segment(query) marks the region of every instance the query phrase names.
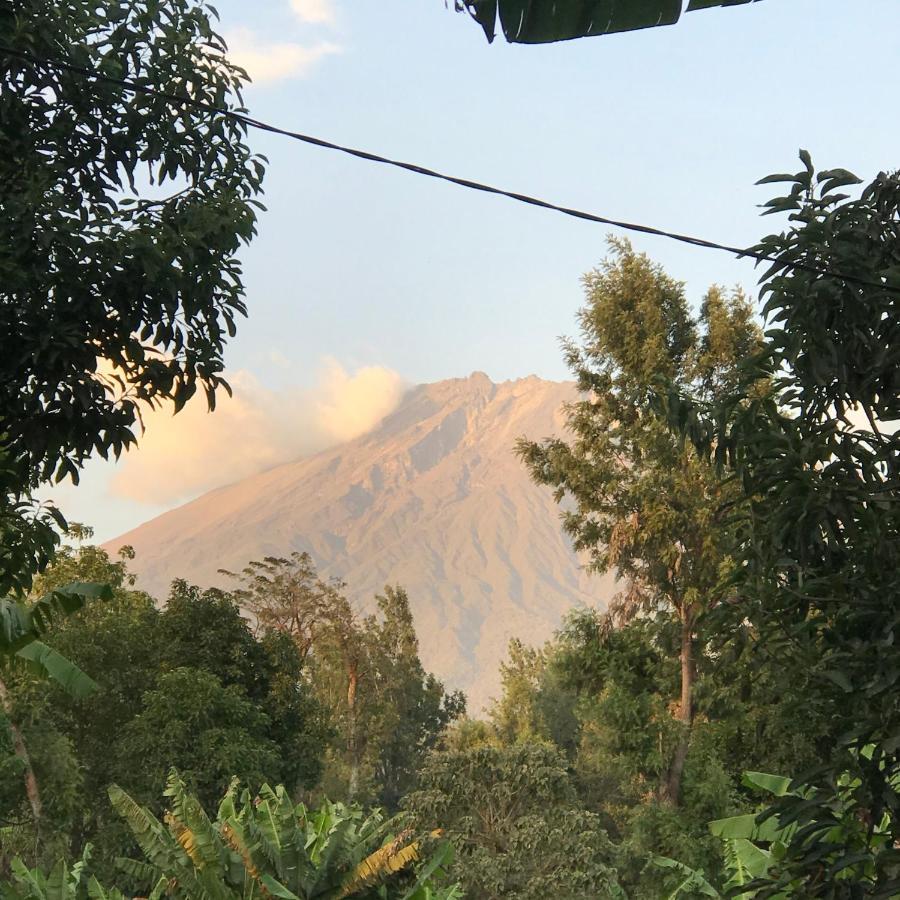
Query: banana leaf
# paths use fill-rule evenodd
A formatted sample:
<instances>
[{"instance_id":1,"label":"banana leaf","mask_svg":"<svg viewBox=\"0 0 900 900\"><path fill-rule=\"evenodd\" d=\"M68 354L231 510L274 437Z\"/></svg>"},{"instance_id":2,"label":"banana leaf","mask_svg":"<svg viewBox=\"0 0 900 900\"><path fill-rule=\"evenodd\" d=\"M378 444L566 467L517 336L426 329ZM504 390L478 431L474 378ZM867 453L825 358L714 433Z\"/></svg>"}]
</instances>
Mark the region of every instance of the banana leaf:
<instances>
[{"instance_id":1,"label":"banana leaf","mask_svg":"<svg viewBox=\"0 0 900 900\"><path fill-rule=\"evenodd\" d=\"M544 43L674 24L679 20L682 9L682 0L457 0L457 8L467 10L484 31L489 42L493 40L499 25L507 41L513 43ZM744 4L758 0L690 0L687 11Z\"/></svg>"}]
</instances>

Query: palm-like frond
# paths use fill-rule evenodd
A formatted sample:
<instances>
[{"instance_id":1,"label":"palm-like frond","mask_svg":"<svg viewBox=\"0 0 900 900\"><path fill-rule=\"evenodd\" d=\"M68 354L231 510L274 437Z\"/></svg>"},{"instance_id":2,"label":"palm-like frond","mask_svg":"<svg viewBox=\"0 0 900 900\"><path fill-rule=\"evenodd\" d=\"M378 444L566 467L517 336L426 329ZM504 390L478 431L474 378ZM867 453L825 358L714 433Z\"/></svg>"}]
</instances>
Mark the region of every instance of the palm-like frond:
<instances>
[{"instance_id":1,"label":"palm-like frond","mask_svg":"<svg viewBox=\"0 0 900 900\"><path fill-rule=\"evenodd\" d=\"M79 610L91 599L109 599L113 595L108 585L78 582L69 584L48 593L29 606L8 597L0 598L0 660L12 665L20 664L41 677L48 677L60 683L73 697L80 698L86 696L96 689L96 683L75 665L39 640L55 619Z\"/></svg>"},{"instance_id":2,"label":"palm-like frond","mask_svg":"<svg viewBox=\"0 0 900 900\"><path fill-rule=\"evenodd\" d=\"M466 9L481 26L490 42L494 39L498 23L507 41L517 43L544 43L674 24L680 20L683 0L456 0L457 9ZM687 7L688 11L745 4L757 0L691 0Z\"/></svg>"},{"instance_id":3,"label":"palm-like frond","mask_svg":"<svg viewBox=\"0 0 900 900\"><path fill-rule=\"evenodd\" d=\"M198 870L214 869L217 874L223 871L226 852L219 834L210 821L197 798L188 792L184 783L176 771L172 770L169 775L164 796L170 799L171 809L165 818L166 822L179 844Z\"/></svg>"},{"instance_id":4,"label":"palm-like frond","mask_svg":"<svg viewBox=\"0 0 900 900\"><path fill-rule=\"evenodd\" d=\"M391 875L403 870L419 859L419 843L415 841L409 842L409 834L402 834L392 841L370 854L356 866L345 880L337 896L337 900L349 897L365 888L373 886Z\"/></svg>"},{"instance_id":5,"label":"palm-like frond","mask_svg":"<svg viewBox=\"0 0 900 900\"><path fill-rule=\"evenodd\" d=\"M12 658L13 664L20 663L35 675L55 681L71 696L79 700L88 696L98 689L97 683L75 664L39 640L33 640L17 651Z\"/></svg>"},{"instance_id":6,"label":"palm-like frond","mask_svg":"<svg viewBox=\"0 0 900 900\"><path fill-rule=\"evenodd\" d=\"M220 805L217 820L211 821L175 771L171 772L165 794L170 804L164 825L117 786L109 790L113 805L129 826L147 862L122 861L123 868L143 884L156 883L155 895L194 900L342 900L368 893L372 888L392 885L392 877L420 859L421 846L406 833L394 838L389 833L394 820L386 820L377 812L367 816L360 809L324 801L319 809L309 810L302 804L294 805L284 788L264 786L256 798L232 785ZM442 847L436 857L425 862L413 890L404 891L404 900L423 900L431 895L431 876L441 874L448 850ZM384 893L385 897L400 897L400 893ZM453 891L440 896L454 897Z\"/></svg>"},{"instance_id":7,"label":"palm-like frond","mask_svg":"<svg viewBox=\"0 0 900 900\"><path fill-rule=\"evenodd\" d=\"M703 871L694 869L687 865L671 858L659 856L653 856L649 861L657 867L672 870L685 878L669 896L669 900L675 900L680 897L695 897L700 896L716 898L722 898L720 892L708 882Z\"/></svg>"},{"instance_id":8,"label":"palm-like frond","mask_svg":"<svg viewBox=\"0 0 900 900\"><path fill-rule=\"evenodd\" d=\"M108 599L113 595L108 585L89 583L72 583L47 593L29 606L9 597L0 598L0 654L13 654L32 641L40 638L57 618L68 615L80 609L91 599Z\"/></svg>"},{"instance_id":9,"label":"palm-like frond","mask_svg":"<svg viewBox=\"0 0 900 900\"><path fill-rule=\"evenodd\" d=\"M205 898L211 895L199 877L199 873L173 834L148 810L139 804L117 785L111 785L108 792L112 806L125 821L147 862L154 872L157 881L162 878L180 885L187 897ZM120 867L129 872L129 861L120 859ZM144 877L149 870L143 869Z\"/></svg>"}]
</instances>

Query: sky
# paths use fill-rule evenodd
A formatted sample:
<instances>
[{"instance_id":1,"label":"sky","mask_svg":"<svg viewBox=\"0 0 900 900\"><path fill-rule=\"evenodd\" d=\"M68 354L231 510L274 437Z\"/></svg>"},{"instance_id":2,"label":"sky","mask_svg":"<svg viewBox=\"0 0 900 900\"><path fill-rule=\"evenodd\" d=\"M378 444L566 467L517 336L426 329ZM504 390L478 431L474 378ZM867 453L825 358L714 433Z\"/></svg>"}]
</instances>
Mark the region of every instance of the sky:
<instances>
[{"instance_id":1,"label":"sky","mask_svg":"<svg viewBox=\"0 0 900 900\"><path fill-rule=\"evenodd\" d=\"M479 27L441 0L218 0L221 30L234 57L254 78L244 97L252 116L280 126L607 216L746 247L782 224L758 209L774 192L753 182L774 171L797 171L799 147L808 148L818 168L846 167L865 179L899 164L900 122L895 114L900 23L897 0L773 0L688 14L675 26L540 46L488 44ZM396 405L407 386L484 371L496 381L525 377L566 378L558 337L576 333L575 315L583 300L580 276L603 260L608 229L256 131L250 145L269 159L258 237L242 252L249 314L225 353L235 396L209 415L201 398L175 418L166 410L150 414L140 447L117 464L90 462L78 487L62 486L49 493L70 520L92 525L105 541L204 491L365 432ZM630 240L683 282L693 302L713 283L740 285L753 295L757 275L749 262L657 238L633 235Z\"/></svg>"}]
</instances>

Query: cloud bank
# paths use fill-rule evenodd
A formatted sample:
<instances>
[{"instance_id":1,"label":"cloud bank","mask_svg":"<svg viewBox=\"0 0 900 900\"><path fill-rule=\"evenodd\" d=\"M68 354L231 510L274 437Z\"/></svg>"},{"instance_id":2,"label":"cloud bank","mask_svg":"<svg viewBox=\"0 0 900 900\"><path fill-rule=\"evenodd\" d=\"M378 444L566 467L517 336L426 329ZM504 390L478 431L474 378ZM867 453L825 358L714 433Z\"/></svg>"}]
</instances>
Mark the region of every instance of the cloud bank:
<instances>
[{"instance_id":1,"label":"cloud bank","mask_svg":"<svg viewBox=\"0 0 900 900\"><path fill-rule=\"evenodd\" d=\"M219 395L215 412L208 414L204 397L196 397L175 417L169 407L144 414L146 430L137 447L125 455L110 483L110 492L115 496L144 503L169 504L180 503L218 486L233 482L279 464L352 439L372 429L383 418L396 408L405 390L405 382L396 372L381 366L364 367L350 373L334 360L327 361L313 389L293 388L271 391L249 372L241 370L228 375L234 396Z\"/></svg>"},{"instance_id":2,"label":"cloud bank","mask_svg":"<svg viewBox=\"0 0 900 900\"><path fill-rule=\"evenodd\" d=\"M307 75L317 63L327 56L339 53L341 48L337 44L327 41L319 41L309 46L295 42L275 42L264 40L250 29L240 28L229 32L226 36L228 48L228 57L232 62L246 70L254 83L274 82L293 77L301 77Z\"/></svg>"},{"instance_id":3,"label":"cloud bank","mask_svg":"<svg viewBox=\"0 0 900 900\"><path fill-rule=\"evenodd\" d=\"M316 24L332 24L335 18L333 0L291 0L291 7L301 21Z\"/></svg>"}]
</instances>

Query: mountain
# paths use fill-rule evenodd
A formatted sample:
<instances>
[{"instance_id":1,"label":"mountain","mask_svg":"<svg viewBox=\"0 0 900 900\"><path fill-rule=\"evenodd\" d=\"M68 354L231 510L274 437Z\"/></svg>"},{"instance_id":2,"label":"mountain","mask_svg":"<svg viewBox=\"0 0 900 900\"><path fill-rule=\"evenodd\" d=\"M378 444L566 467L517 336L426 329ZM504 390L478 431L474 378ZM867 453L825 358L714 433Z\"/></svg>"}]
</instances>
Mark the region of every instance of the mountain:
<instances>
[{"instance_id":1,"label":"mountain","mask_svg":"<svg viewBox=\"0 0 900 900\"><path fill-rule=\"evenodd\" d=\"M250 560L308 550L322 573L346 580L350 596L364 608L386 583L401 583L409 592L425 667L437 673L449 687L466 689L473 712L499 692L499 665L511 636L536 645L550 637L566 611L580 605L605 605L615 588L612 577L586 576L561 530L558 509L548 489L535 486L512 450L518 436L536 439L563 433L561 405L575 397L574 385L528 378L496 384L481 372L468 377L414 387L373 431L350 442L283 465L210 492L107 543L109 549L133 545L138 583L156 596L165 597L170 580L178 576L204 586L229 586L216 569L239 570Z\"/></svg>"}]
</instances>

